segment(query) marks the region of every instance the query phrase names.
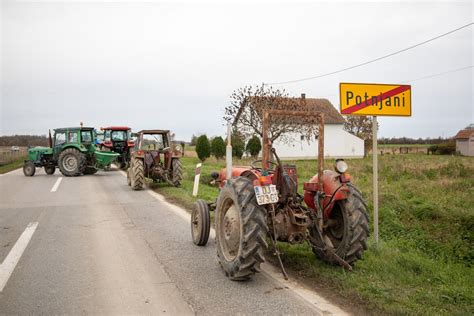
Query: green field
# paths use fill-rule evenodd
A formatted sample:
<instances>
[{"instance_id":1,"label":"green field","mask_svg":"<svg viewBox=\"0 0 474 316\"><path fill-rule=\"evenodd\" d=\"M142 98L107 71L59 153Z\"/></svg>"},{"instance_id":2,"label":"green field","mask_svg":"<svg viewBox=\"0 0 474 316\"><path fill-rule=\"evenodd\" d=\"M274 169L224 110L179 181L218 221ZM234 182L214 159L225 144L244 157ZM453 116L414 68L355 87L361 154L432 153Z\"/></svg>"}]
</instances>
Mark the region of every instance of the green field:
<instances>
[{"instance_id":1,"label":"green field","mask_svg":"<svg viewBox=\"0 0 474 316\"><path fill-rule=\"evenodd\" d=\"M25 158L26 157L22 157L16 160L0 166L0 174L3 174L19 168L23 166Z\"/></svg>"},{"instance_id":2,"label":"green field","mask_svg":"<svg viewBox=\"0 0 474 316\"><path fill-rule=\"evenodd\" d=\"M340 294L350 304L357 304L374 313L403 314L459 314L471 314L474 310L474 274L473 269L474 247L474 159L469 157L414 155L390 155L379 157L380 211L380 245L376 248L371 236L369 249L364 255L364 260L357 262L354 272L349 273L338 267L328 265L316 260L308 245L292 246L281 244L284 254L283 259L294 275L320 287L322 286ZM195 200L191 195L196 158L184 158L185 178L182 188L173 188L157 185L154 189L189 209ZM369 212L372 219L372 158L357 160L348 160L349 170L355 184L362 190L369 206ZM217 197L218 189L205 184L211 171L220 169L225 162L208 159L203 166L199 198L211 201ZM316 171L316 161L295 161L301 182L311 177ZM326 161L326 168L332 168L332 161ZM235 163L247 164L243 161Z\"/></svg>"}]
</instances>

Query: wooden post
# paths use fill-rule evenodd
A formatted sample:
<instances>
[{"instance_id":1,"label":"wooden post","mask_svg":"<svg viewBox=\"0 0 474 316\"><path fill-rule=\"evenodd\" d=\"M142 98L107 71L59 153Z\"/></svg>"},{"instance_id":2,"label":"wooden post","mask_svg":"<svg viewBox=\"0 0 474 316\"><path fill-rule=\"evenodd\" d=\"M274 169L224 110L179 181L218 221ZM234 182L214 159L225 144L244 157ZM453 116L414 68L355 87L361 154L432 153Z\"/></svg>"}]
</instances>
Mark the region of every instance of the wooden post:
<instances>
[{"instance_id":1,"label":"wooden post","mask_svg":"<svg viewBox=\"0 0 474 316\"><path fill-rule=\"evenodd\" d=\"M378 186L378 161L377 138L377 116L373 116L373 127L372 125L373 133L373 150L372 148L373 154L373 198L374 220L374 238L377 247L378 244L378 237L379 232L378 225Z\"/></svg>"}]
</instances>

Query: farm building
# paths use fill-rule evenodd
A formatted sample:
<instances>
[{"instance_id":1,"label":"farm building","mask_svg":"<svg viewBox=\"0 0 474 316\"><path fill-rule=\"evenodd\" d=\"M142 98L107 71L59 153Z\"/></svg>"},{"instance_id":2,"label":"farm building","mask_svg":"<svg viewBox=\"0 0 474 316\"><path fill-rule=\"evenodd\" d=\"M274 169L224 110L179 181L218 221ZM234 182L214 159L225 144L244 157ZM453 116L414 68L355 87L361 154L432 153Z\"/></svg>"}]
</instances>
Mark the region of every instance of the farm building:
<instances>
[{"instance_id":1,"label":"farm building","mask_svg":"<svg viewBox=\"0 0 474 316\"><path fill-rule=\"evenodd\" d=\"M345 120L328 99L307 98L302 94L300 101L312 109L320 111L324 113L325 120L324 137L324 151L325 157L354 158L362 158L364 155L364 141L344 130L343 127ZM286 159L314 159L317 154L318 140L314 137L308 141L303 135L296 133L289 135L295 140L289 144L282 143L277 140L273 145L280 157Z\"/></svg>"},{"instance_id":2,"label":"farm building","mask_svg":"<svg viewBox=\"0 0 474 316\"><path fill-rule=\"evenodd\" d=\"M465 129L459 131L455 137L456 143L456 152L459 152L461 155L466 156L474 156L474 124L471 124Z\"/></svg>"}]
</instances>

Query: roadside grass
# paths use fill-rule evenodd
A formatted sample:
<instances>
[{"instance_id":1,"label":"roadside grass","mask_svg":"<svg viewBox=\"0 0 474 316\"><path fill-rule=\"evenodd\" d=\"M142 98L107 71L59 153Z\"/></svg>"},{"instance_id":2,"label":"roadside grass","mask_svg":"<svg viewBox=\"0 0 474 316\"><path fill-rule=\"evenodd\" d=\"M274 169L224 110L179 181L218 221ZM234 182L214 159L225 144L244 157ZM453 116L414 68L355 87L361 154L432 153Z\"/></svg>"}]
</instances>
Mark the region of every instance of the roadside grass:
<instances>
[{"instance_id":1,"label":"roadside grass","mask_svg":"<svg viewBox=\"0 0 474 316\"><path fill-rule=\"evenodd\" d=\"M25 157L22 157L16 160L0 166L0 174L3 174L14 170L22 167L24 163Z\"/></svg>"},{"instance_id":2,"label":"roadside grass","mask_svg":"<svg viewBox=\"0 0 474 316\"><path fill-rule=\"evenodd\" d=\"M369 242L369 250L364 253L364 259L357 262L354 271L349 273L339 267L329 265L317 260L307 244L295 245L280 244L285 265L294 275L308 283L327 288L338 293L350 303L361 305L374 313L399 314L449 314L459 315L472 314L474 308L474 159L468 157L407 154L379 156L380 225L380 243L376 248L371 235ZM200 161L196 158L183 158L185 170L183 184L180 188L158 185L153 186L155 190L188 209L197 198L191 197L195 165ZM372 161L370 157L365 159L347 160L354 184L361 190L368 204L369 214L372 220ZM201 181L198 197L207 201L214 201L218 194L218 188L208 185L211 171L217 171L225 165L224 160L217 161L211 158L205 161L202 168ZM300 181L299 191L302 192L302 182L306 181L316 172L316 161L312 160L288 162L296 164ZM325 168L332 168L332 160L325 162ZM249 161L234 161L235 164L248 165Z\"/></svg>"}]
</instances>

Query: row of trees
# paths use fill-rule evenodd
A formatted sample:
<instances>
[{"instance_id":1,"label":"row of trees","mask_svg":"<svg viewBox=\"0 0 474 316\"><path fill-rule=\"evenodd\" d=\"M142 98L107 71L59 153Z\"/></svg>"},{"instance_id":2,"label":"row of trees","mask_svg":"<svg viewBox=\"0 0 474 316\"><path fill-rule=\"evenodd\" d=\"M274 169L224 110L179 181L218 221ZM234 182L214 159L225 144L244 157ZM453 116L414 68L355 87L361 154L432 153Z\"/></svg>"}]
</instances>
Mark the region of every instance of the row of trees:
<instances>
[{"instance_id":1,"label":"row of trees","mask_svg":"<svg viewBox=\"0 0 474 316\"><path fill-rule=\"evenodd\" d=\"M19 146L23 147L38 146L48 146L48 139L46 136L30 135L14 135L10 136L0 136L0 146Z\"/></svg>"},{"instance_id":2,"label":"row of trees","mask_svg":"<svg viewBox=\"0 0 474 316\"><path fill-rule=\"evenodd\" d=\"M215 137L210 140L206 135L202 135L196 138L196 152L200 160L203 161L208 158L212 155L217 159L221 159L225 157L226 151L226 144L223 138L219 136ZM246 145L244 139L239 133L234 133L231 138L232 146L232 155L240 160L245 152L249 153L253 157L257 157L262 147L261 142L258 136L254 135L249 140Z\"/></svg>"}]
</instances>

